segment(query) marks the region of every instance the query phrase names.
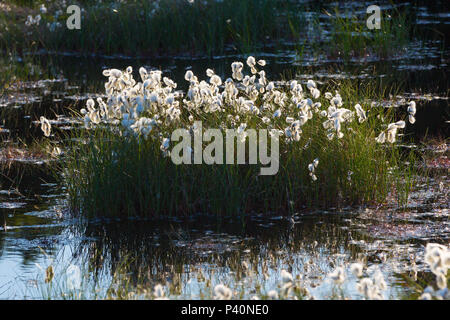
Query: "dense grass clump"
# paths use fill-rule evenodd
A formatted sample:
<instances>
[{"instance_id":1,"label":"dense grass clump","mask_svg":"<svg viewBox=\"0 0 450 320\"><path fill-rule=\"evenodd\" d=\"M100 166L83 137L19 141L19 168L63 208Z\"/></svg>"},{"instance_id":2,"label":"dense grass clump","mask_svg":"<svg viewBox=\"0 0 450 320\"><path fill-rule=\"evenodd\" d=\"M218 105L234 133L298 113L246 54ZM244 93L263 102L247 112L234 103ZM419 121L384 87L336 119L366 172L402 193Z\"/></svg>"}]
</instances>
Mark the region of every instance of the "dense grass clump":
<instances>
[{"instance_id":1,"label":"dense grass clump","mask_svg":"<svg viewBox=\"0 0 450 320\"><path fill-rule=\"evenodd\" d=\"M63 181L69 194L69 201L73 210L87 216L107 216L112 217L137 216L154 218L202 213L220 216L240 215L252 212L292 212L307 208L327 208L349 205L379 203L384 201L390 193L394 192L399 202L404 201L413 173L404 174L403 156L394 143L396 131L389 144L376 142L377 136L394 126L394 112L370 102L377 98L370 85L357 87L349 82L328 89L338 89L343 95L327 93L321 95L313 81L308 81L308 88L315 97L309 99L304 91L299 93L299 83L292 81L285 87L275 88L271 81L262 86L248 76L241 81L228 79L225 84L224 95L220 94L217 76L209 69L210 83L199 82L193 74L185 74L191 83L186 99L174 98L179 95L170 93L174 85L169 78L159 79L160 72L140 70L144 85L135 84L133 89L115 88L119 76L134 84L130 67L127 71L105 70L110 79L106 85L109 97L106 103L99 99L99 109L95 109L93 99L88 104L88 110L82 110L87 131L81 130L71 137L63 167ZM174 164L169 156L170 146L169 137L175 128L193 129L194 119L202 121L203 128L247 128L276 130L281 131L279 169L277 174L269 176L260 175L260 164L225 165L221 164ZM358 101L365 112L363 121L356 119L353 107ZM222 106L215 111L211 110L216 104L210 95L224 98ZM239 63L233 63L233 77L240 78ZM234 97L226 96L234 87L240 92ZM335 111L344 112L346 120L337 116ZM153 80L153 93L147 90ZM148 98L140 99L138 91ZM244 103L252 106L244 111ZM252 57L246 62L253 66ZM203 150L209 143L203 142Z\"/></svg>"},{"instance_id":2,"label":"dense grass clump","mask_svg":"<svg viewBox=\"0 0 450 320\"><path fill-rule=\"evenodd\" d=\"M383 10L381 14L380 29L376 29L369 30L366 25L366 21L357 16L347 12L343 14L336 8L335 13L331 19L331 41L336 45L333 52L346 58L348 58L371 55L376 55L382 58L388 57L399 52L406 47L411 40L411 36L413 33L413 21L414 17L411 12L394 10L388 11Z\"/></svg>"}]
</instances>

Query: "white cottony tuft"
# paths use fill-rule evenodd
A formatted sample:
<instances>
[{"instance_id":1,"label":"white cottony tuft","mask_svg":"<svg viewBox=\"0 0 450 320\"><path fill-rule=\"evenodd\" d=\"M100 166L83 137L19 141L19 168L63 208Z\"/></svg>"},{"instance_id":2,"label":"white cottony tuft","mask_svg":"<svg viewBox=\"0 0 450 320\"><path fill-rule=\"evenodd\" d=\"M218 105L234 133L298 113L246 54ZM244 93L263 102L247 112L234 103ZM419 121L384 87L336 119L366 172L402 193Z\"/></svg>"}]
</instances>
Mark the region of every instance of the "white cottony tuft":
<instances>
[{"instance_id":1,"label":"white cottony tuft","mask_svg":"<svg viewBox=\"0 0 450 320\"><path fill-rule=\"evenodd\" d=\"M42 132L43 131L45 136L48 137L50 136L51 130L51 125L49 121L49 120L42 116L40 118L41 128Z\"/></svg>"}]
</instances>

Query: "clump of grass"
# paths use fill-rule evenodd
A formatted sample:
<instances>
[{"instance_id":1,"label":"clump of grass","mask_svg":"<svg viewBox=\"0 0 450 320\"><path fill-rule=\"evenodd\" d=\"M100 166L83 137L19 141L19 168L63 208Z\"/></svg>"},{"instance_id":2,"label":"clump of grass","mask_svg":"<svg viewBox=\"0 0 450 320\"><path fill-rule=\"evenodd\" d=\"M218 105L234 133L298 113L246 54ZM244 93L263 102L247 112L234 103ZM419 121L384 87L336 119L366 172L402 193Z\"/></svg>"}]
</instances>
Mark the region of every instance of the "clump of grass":
<instances>
[{"instance_id":1,"label":"clump of grass","mask_svg":"<svg viewBox=\"0 0 450 320\"><path fill-rule=\"evenodd\" d=\"M125 89L116 80L123 76L134 84L129 67L127 71L107 70L110 80L106 86L110 96L106 104L98 99L99 109L94 109L95 101L88 101L88 110L82 110L85 123L91 130L80 130L69 139L68 150L61 169L71 208L76 212L89 217L96 216L118 217L135 216L156 218L203 213L219 216L244 215L249 212L284 213L310 208L327 208L349 205L372 204L385 201L389 193L395 190L398 199L406 199L410 183L404 178L413 176L414 163L402 163L404 156L393 143L378 143L375 138L394 121L394 111L372 104L370 98L377 98L369 83L364 89L349 82L330 89L339 89L343 96L328 94L313 98L314 102L298 91L298 82L290 82L291 89L274 87L273 82L259 87L247 77L235 83L228 79L225 91L238 87L238 96L224 100L224 104L215 111L207 111L216 104L209 102L195 103L195 88L204 86L203 99L209 99L208 89L215 95L221 91L214 83L219 77L209 70L211 84L201 83L191 74L190 96L194 100L176 99L171 91L175 84L165 77L166 87L156 79L162 75L157 71L139 70L146 86L155 79L156 85L150 92L137 84L138 91L151 98L142 104L137 91L127 94L128 104L121 97ZM234 128L243 127L284 131L280 143L279 172L272 176L260 175L260 166L255 164L231 165L214 164L210 165L175 165L168 156L168 138L176 127L194 130L193 119L201 120L204 128ZM340 126L340 120L332 116L336 99L341 99L349 109L359 100L367 115L364 121L353 119L355 112L344 108L337 108L351 117ZM243 101L251 102L253 111L241 109ZM317 94L314 81L308 83L311 93ZM238 68L235 63L233 77L240 77ZM285 95L285 103L273 99ZM309 119L296 128L300 118ZM262 73L263 83L268 81ZM290 117L294 124L286 123ZM281 117L274 116L279 112L283 113Z\"/></svg>"},{"instance_id":2,"label":"clump of grass","mask_svg":"<svg viewBox=\"0 0 450 320\"><path fill-rule=\"evenodd\" d=\"M366 24L365 17L362 18L355 15L346 14L342 15L336 7L335 16L331 16L331 42L335 45L334 54L341 56L346 59L370 55L375 55L381 58L385 58L394 54L398 54L409 42L413 33L413 23L410 12L406 10L404 11L395 10L387 11L385 10L381 11L381 28L369 30Z\"/></svg>"},{"instance_id":3,"label":"clump of grass","mask_svg":"<svg viewBox=\"0 0 450 320\"><path fill-rule=\"evenodd\" d=\"M7 49L14 47L26 50L33 47L57 51L73 51L90 54L110 54L143 55L152 56L185 53L194 54L221 54L230 46L240 52L263 46L267 43L274 43L290 37L286 32L289 12L294 12L294 3L271 0L241 1L237 0L215 1L195 1L191 4L186 0L164 1L138 1L134 1L73 2L83 8L81 30L70 30L65 26L68 15L60 2L54 1L49 4L44 2L48 7L46 13L39 13L39 3L35 3L33 8L25 11L13 10L0 14L0 23L8 27L2 38L1 45ZM38 25L24 26L28 14L35 15L39 14L43 17ZM290 23L299 29L302 23L300 19L293 19Z\"/></svg>"}]
</instances>

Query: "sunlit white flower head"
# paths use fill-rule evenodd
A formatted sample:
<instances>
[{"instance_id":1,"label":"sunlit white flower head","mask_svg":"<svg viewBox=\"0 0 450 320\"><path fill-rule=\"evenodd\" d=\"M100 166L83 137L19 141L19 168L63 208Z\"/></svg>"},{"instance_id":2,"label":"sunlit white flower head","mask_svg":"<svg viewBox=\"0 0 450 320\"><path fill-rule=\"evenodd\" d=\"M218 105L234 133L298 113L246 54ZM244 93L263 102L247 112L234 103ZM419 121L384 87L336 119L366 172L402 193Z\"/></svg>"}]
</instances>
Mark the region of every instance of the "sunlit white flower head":
<instances>
[{"instance_id":1,"label":"sunlit white flower head","mask_svg":"<svg viewBox=\"0 0 450 320\"><path fill-rule=\"evenodd\" d=\"M212 75L210 79L211 84L216 85L214 86L218 86L222 85L222 81L220 77L216 75Z\"/></svg>"},{"instance_id":2,"label":"sunlit white flower head","mask_svg":"<svg viewBox=\"0 0 450 320\"><path fill-rule=\"evenodd\" d=\"M335 93L337 94L330 100L331 107L332 106L337 108L342 107L343 103L342 98L339 93Z\"/></svg>"},{"instance_id":3,"label":"sunlit white flower head","mask_svg":"<svg viewBox=\"0 0 450 320\"><path fill-rule=\"evenodd\" d=\"M315 159L314 159L312 164L314 165L314 168L318 168L317 167L319 163L319 159L317 158Z\"/></svg>"},{"instance_id":4,"label":"sunlit white flower head","mask_svg":"<svg viewBox=\"0 0 450 320\"><path fill-rule=\"evenodd\" d=\"M61 155L62 153L62 152L61 148L57 147L54 147L51 153L52 158L53 157L57 157Z\"/></svg>"},{"instance_id":5,"label":"sunlit white flower head","mask_svg":"<svg viewBox=\"0 0 450 320\"><path fill-rule=\"evenodd\" d=\"M256 61L254 57L252 56L250 56L248 57L246 62L249 67L254 67L256 65Z\"/></svg>"},{"instance_id":6,"label":"sunlit white flower head","mask_svg":"<svg viewBox=\"0 0 450 320\"><path fill-rule=\"evenodd\" d=\"M266 65L266 61L264 60L258 60L258 62L257 63L261 66L265 66Z\"/></svg>"},{"instance_id":7,"label":"sunlit white flower head","mask_svg":"<svg viewBox=\"0 0 450 320\"><path fill-rule=\"evenodd\" d=\"M409 114L414 115L416 114L416 105L415 101L410 101L412 102L409 102L408 106L407 111Z\"/></svg>"},{"instance_id":8,"label":"sunlit white flower head","mask_svg":"<svg viewBox=\"0 0 450 320\"><path fill-rule=\"evenodd\" d=\"M177 84L172 80L166 77L163 77L163 81L165 84L167 86L174 89L177 87Z\"/></svg>"},{"instance_id":9,"label":"sunlit white flower head","mask_svg":"<svg viewBox=\"0 0 450 320\"><path fill-rule=\"evenodd\" d=\"M256 64L256 61L254 57L252 56L250 56L248 57L246 62L249 67L250 67L251 71L252 74L256 74L257 73L257 69L255 68Z\"/></svg>"},{"instance_id":10,"label":"sunlit white flower head","mask_svg":"<svg viewBox=\"0 0 450 320\"><path fill-rule=\"evenodd\" d=\"M51 132L51 125L49 121L49 120L42 116L40 118L41 128L42 132L43 131L45 136L48 137L50 136Z\"/></svg>"},{"instance_id":11,"label":"sunlit white flower head","mask_svg":"<svg viewBox=\"0 0 450 320\"><path fill-rule=\"evenodd\" d=\"M320 96L320 91L316 88L312 88L311 87L310 92L314 99L318 99Z\"/></svg>"},{"instance_id":12,"label":"sunlit white flower head","mask_svg":"<svg viewBox=\"0 0 450 320\"><path fill-rule=\"evenodd\" d=\"M319 163L319 159L317 158L313 160L313 162L308 165L308 169L310 177L311 177L312 181L316 181L317 180L317 176L315 174L315 169L318 165Z\"/></svg>"},{"instance_id":13,"label":"sunlit white flower head","mask_svg":"<svg viewBox=\"0 0 450 320\"><path fill-rule=\"evenodd\" d=\"M40 12L43 14L47 13L47 7L46 9L45 4L41 4L40 8Z\"/></svg>"},{"instance_id":14,"label":"sunlit white flower head","mask_svg":"<svg viewBox=\"0 0 450 320\"><path fill-rule=\"evenodd\" d=\"M243 68L243 63L241 62L233 62L231 66L232 68L232 78L236 80L241 81L243 78L242 70Z\"/></svg>"},{"instance_id":15,"label":"sunlit white flower head","mask_svg":"<svg viewBox=\"0 0 450 320\"><path fill-rule=\"evenodd\" d=\"M380 143L384 143L386 140L386 135L384 131L382 132L375 138L376 142Z\"/></svg>"},{"instance_id":16,"label":"sunlit white flower head","mask_svg":"<svg viewBox=\"0 0 450 320\"><path fill-rule=\"evenodd\" d=\"M307 84L307 88L310 90L313 88L317 88L317 87L316 83L312 80L308 80Z\"/></svg>"},{"instance_id":17,"label":"sunlit white flower head","mask_svg":"<svg viewBox=\"0 0 450 320\"><path fill-rule=\"evenodd\" d=\"M142 81L145 81L148 75L147 71L144 67L140 67L139 72L139 73L141 77Z\"/></svg>"},{"instance_id":18,"label":"sunlit white flower head","mask_svg":"<svg viewBox=\"0 0 450 320\"><path fill-rule=\"evenodd\" d=\"M416 120L415 118L416 110L416 105L415 101L411 101L410 103L409 101L408 107L407 109L409 122L412 124L414 124Z\"/></svg>"},{"instance_id":19,"label":"sunlit white flower head","mask_svg":"<svg viewBox=\"0 0 450 320\"><path fill-rule=\"evenodd\" d=\"M246 123L241 123L238 128L237 131L238 134L240 134L244 133L245 129L246 129L247 125Z\"/></svg>"},{"instance_id":20,"label":"sunlit white flower head","mask_svg":"<svg viewBox=\"0 0 450 320\"><path fill-rule=\"evenodd\" d=\"M396 140L397 130L401 128L404 128L406 124L405 121L401 120L394 123L389 124L386 130L380 133L378 137L377 136L375 140L379 143L383 143L387 140L390 143L394 143Z\"/></svg>"},{"instance_id":21,"label":"sunlit white flower head","mask_svg":"<svg viewBox=\"0 0 450 320\"><path fill-rule=\"evenodd\" d=\"M362 108L360 104L357 104L353 107L355 107L357 113L358 119L358 121L361 123L368 119L367 118L365 111Z\"/></svg>"},{"instance_id":22,"label":"sunlit white flower head","mask_svg":"<svg viewBox=\"0 0 450 320\"><path fill-rule=\"evenodd\" d=\"M167 96L166 101L165 101L167 105L171 105L175 102L175 98L173 94L171 94Z\"/></svg>"},{"instance_id":23,"label":"sunlit white flower head","mask_svg":"<svg viewBox=\"0 0 450 320\"><path fill-rule=\"evenodd\" d=\"M186 71L185 76L185 80L187 81L191 81L193 79L194 75L192 71L191 70L187 70L189 71Z\"/></svg>"},{"instance_id":24,"label":"sunlit white flower head","mask_svg":"<svg viewBox=\"0 0 450 320\"><path fill-rule=\"evenodd\" d=\"M286 117L286 123L293 123L295 119L292 117Z\"/></svg>"}]
</instances>

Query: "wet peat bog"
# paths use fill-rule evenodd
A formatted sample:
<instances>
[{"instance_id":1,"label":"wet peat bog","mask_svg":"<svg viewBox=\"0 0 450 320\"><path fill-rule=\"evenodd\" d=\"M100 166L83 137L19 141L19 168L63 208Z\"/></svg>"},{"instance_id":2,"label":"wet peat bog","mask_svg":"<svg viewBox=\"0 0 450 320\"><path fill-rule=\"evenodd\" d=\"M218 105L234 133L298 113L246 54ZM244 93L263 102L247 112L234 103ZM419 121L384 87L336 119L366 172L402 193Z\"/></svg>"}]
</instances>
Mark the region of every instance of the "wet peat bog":
<instances>
[{"instance_id":1,"label":"wet peat bog","mask_svg":"<svg viewBox=\"0 0 450 320\"><path fill-rule=\"evenodd\" d=\"M450 244L448 130L449 123L448 78L450 51L446 39L412 39L401 51L382 58L372 55L345 59L331 54L319 53L313 43L305 44L300 55L295 44L286 42L281 48L269 48L244 54L231 53L218 56L189 58L183 55L159 58L103 56L99 55L86 57L75 53L35 53L30 66L38 75L37 80L12 81L0 94L0 299L84 298L137 298L208 299L227 296L229 288L234 299L298 297L321 299L364 298L352 265L357 260L364 265L363 276L375 279L380 271L383 277L382 293L384 299L417 299L423 292L423 284L437 284L424 255L426 243ZM162 71L187 91L188 85L184 79L187 69L202 75L209 67L224 79L230 76L230 63L244 60L250 55L266 60L265 72L274 80L295 78L304 85L310 78L323 85L347 81L360 84L371 82L378 88L395 88L379 103L402 112L398 106L413 100L417 103L416 123L404 130L402 144L405 149L417 148L426 155L420 165L427 173L418 177L405 207L398 208L393 195L384 205L358 206L318 210L305 207L293 214L275 215L264 212L251 212L244 216L215 218L204 214L155 220L142 218L85 218L71 214L67 202L67 190L55 179L54 171L68 133L82 129L82 121L74 116L72 111L84 108L89 98L105 97L103 70L114 68L123 70L129 66L138 71L140 67ZM423 5L415 8L417 29L437 29L446 36L450 25L450 12ZM44 139L39 121L40 115L52 120L53 139ZM320 12L316 12L325 31L330 23ZM25 60L0 64L2 69L12 64L23 65ZM336 272L342 265L345 269L345 282ZM321 42L326 43L331 40L324 31ZM227 287L221 291L215 289L221 284Z\"/></svg>"}]
</instances>

